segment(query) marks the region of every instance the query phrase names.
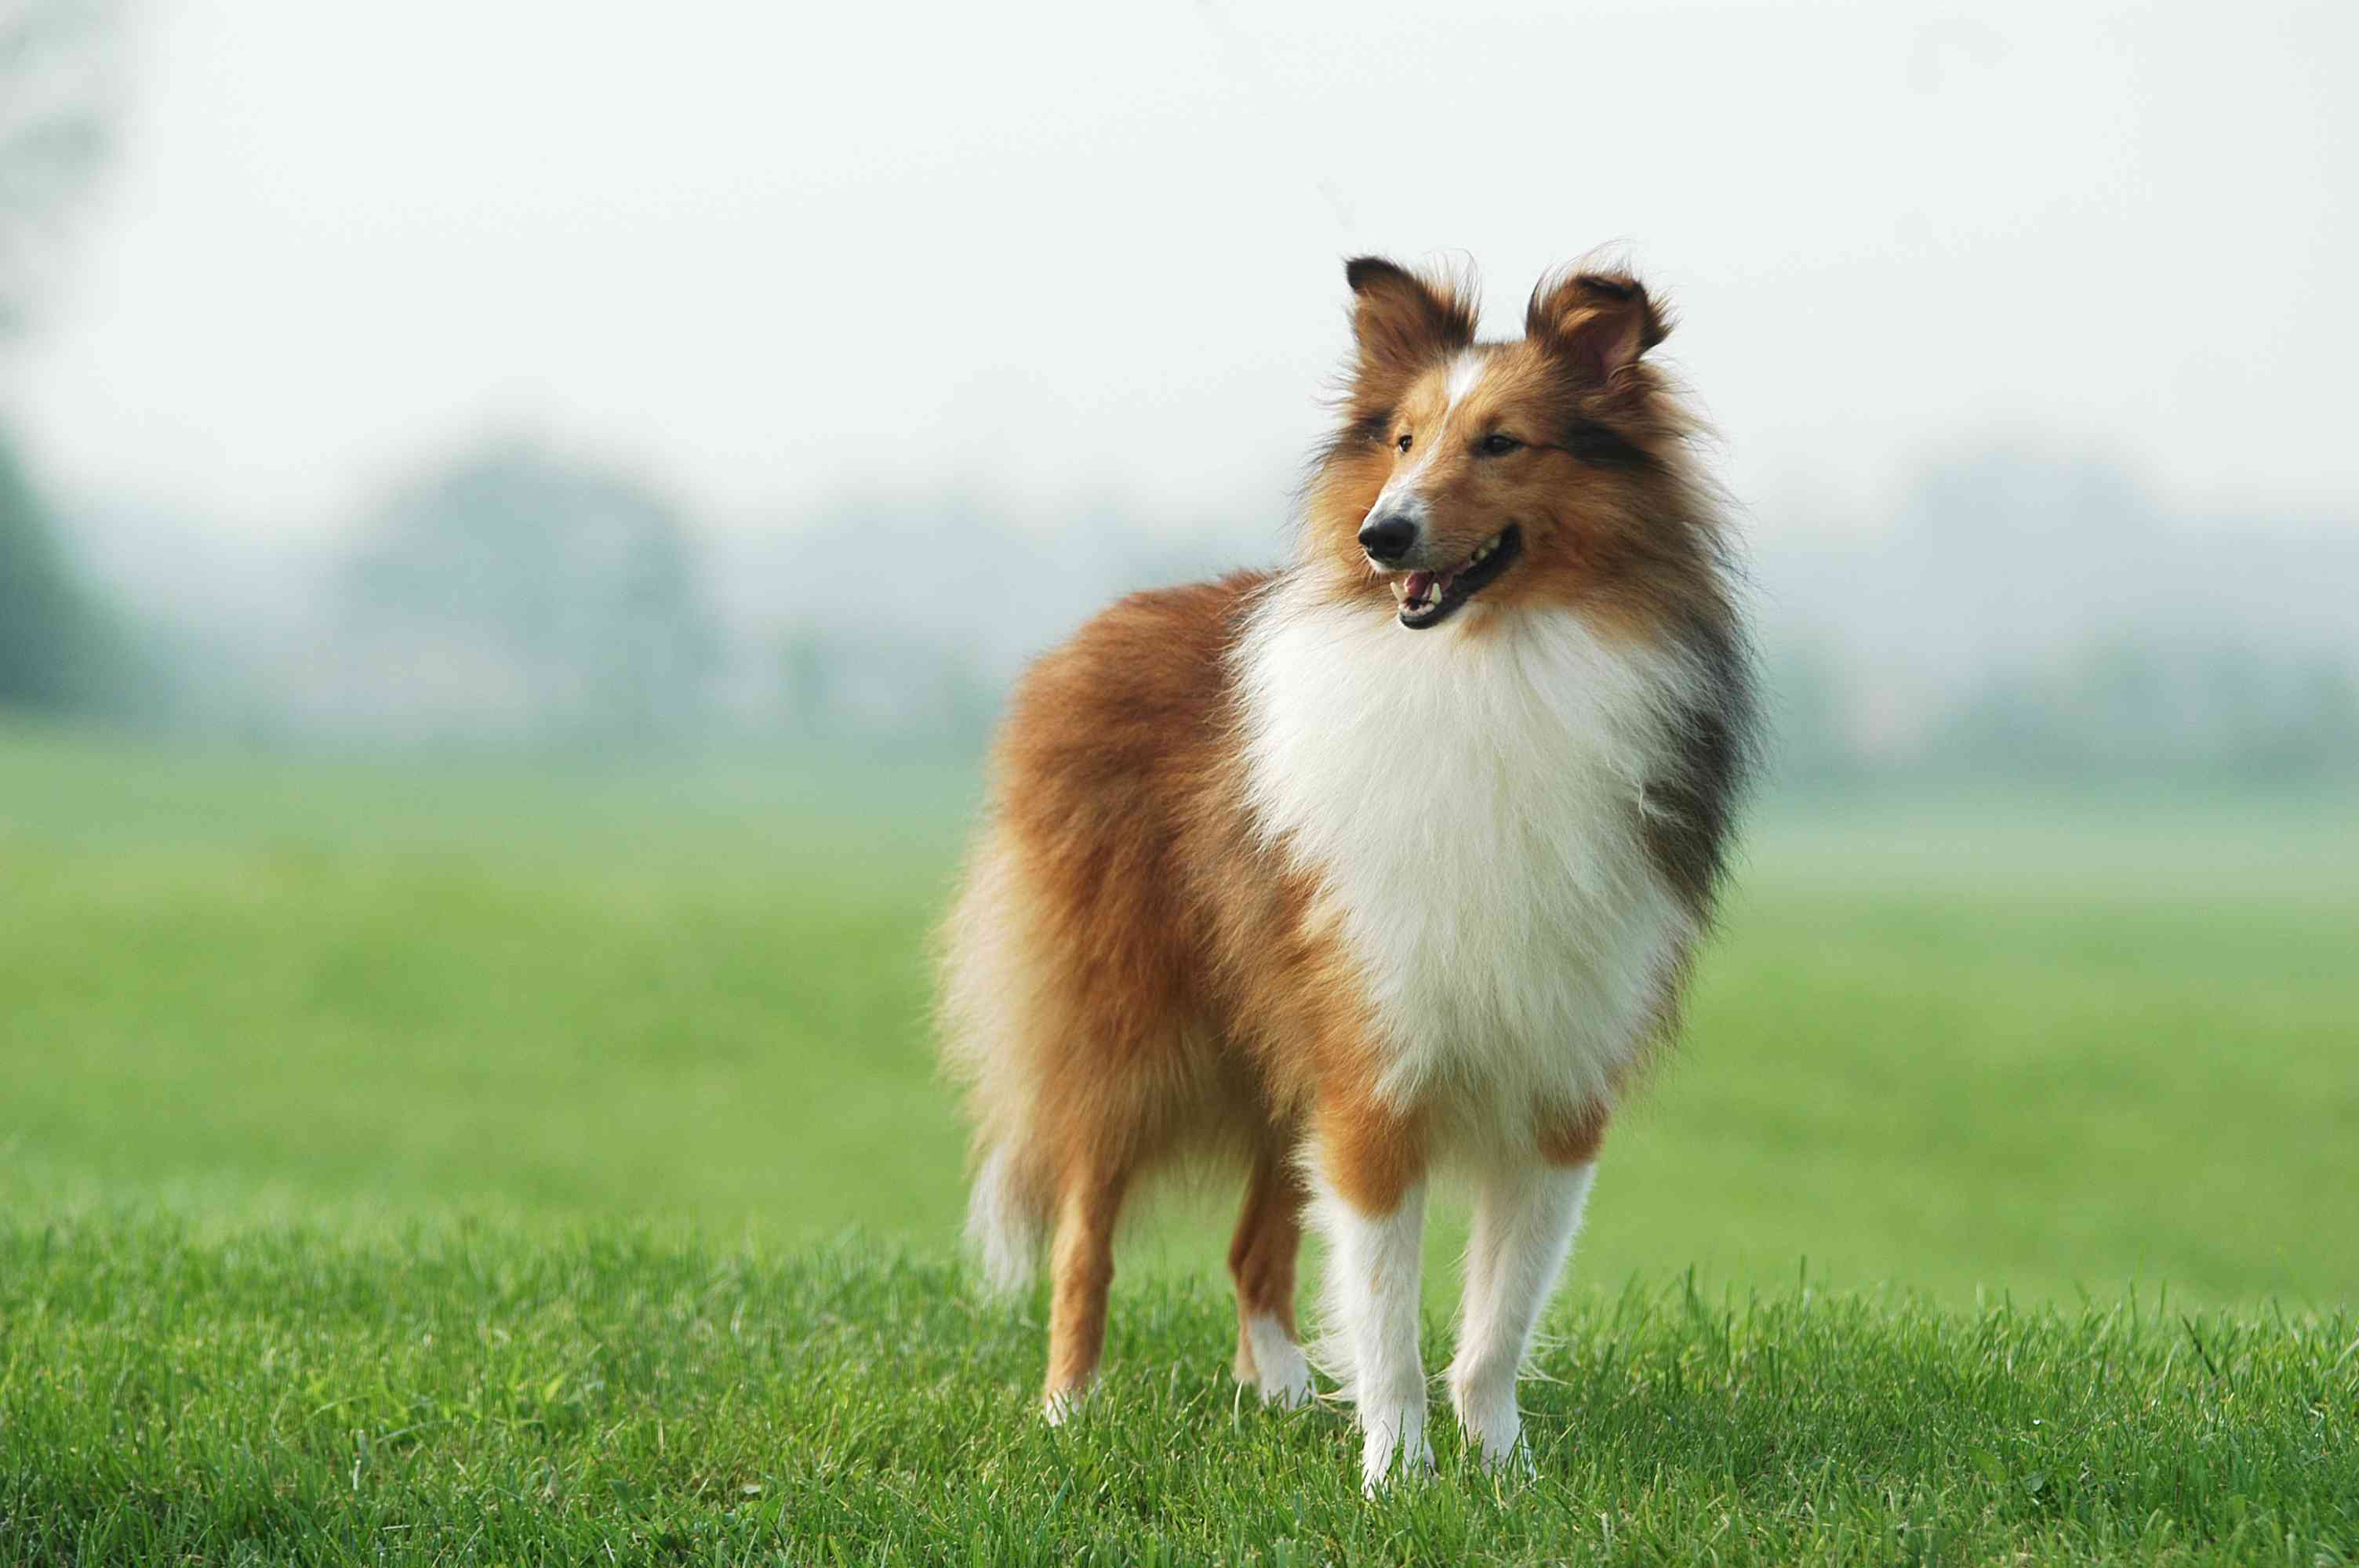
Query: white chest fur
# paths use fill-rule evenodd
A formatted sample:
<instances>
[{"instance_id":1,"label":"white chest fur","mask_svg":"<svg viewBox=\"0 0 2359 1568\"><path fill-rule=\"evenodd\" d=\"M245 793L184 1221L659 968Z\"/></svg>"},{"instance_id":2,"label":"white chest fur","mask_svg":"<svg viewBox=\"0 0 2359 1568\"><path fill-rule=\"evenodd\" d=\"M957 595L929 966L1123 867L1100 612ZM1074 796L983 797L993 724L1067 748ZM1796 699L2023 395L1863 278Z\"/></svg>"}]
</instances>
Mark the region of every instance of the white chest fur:
<instances>
[{"instance_id":1,"label":"white chest fur","mask_svg":"<svg viewBox=\"0 0 2359 1568\"><path fill-rule=\"evenodd\" d=\"M1667 973L1694 924L1647 861L1638 832L1643 784L1663 753L1672 704L1687 680L1678 659L1609 645L1570 611L1522 611L1483 625L1410 631L1377 611L1303 605L1281 583L1256 612L1237 657L1246 706L1250 801L1259 829L1320 878L1327 897L1320 917L1337 921L1370 986L1388 1054L1382 1090L1399 1102L1436 1093L1583 1100L1607 1096L1614 1075L1639 1049ZM1461 617L1497 612L1478 603Z\"/></svg>"}]
</instances>

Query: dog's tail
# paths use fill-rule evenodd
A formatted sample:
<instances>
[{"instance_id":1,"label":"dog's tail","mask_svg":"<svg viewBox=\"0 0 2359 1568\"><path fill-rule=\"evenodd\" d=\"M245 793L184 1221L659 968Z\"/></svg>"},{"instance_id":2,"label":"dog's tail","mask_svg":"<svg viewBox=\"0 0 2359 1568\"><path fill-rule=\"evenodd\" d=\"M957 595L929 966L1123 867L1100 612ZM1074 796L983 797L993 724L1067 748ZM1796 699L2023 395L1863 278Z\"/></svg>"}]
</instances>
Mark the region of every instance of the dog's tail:
<instances>
[{"instance_id":1,"label":"dog's tail","mask_svg":"<svg viewBox=\"0 0 2359 1568\"><path fill-rule=\"evenodd\" d=\"M1042 1070L1034 1042L1059 1033L1058 1020L1041 1018L1028 914L1035 904L1024 878L1018 849L995 834L979 847L940 937L942 1062L949 1076L963 1087L969 1113L976 1126L973 1182L966 1223L967 1246L991 1289L1005 1293L1023 1290L1037 1273L1053 1213L1052 1162L1033 1130L1034 1111L1042 1099Z\"/></svg>"},{"instance_id":2,"label":"dog's tail","mask_svg":"<svg viewBox=\"0 0 2359 1568\"><path fill-rule=\"evenodd\" d=\"M1004 1294L1018 1292L1029 1285L1036 1275L1049 1227L1049 1204L1041 1184L1028 1178L1016 1144L1005 1141L984 1152L971 1193L966 1226L967 1244L992 1291Z\"/></svg>"}]
</instances>

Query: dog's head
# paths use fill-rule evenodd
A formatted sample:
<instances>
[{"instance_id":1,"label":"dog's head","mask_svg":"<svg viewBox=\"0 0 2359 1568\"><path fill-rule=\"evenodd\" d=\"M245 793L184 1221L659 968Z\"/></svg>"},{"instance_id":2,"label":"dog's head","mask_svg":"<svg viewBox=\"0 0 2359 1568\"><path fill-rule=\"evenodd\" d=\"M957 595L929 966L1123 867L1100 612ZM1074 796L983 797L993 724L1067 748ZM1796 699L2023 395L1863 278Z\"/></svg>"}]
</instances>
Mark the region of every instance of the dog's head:
<instances>
[{"instance_id":1,"label":"dog's head","mask_svg":"<svg viewBox=\"0 0 2359 1568\"><path fill-rule=\"evenodd\" d=\"M1668 320L1641 284L1622 274L1576 270L1543 279L1531 297L1521 340L1478 342L1472 287L1453 279L1419 276L1377 257L1348 263L1356 353L1347 377L1343 426L1326 449L1307 499L1308 553L1343 591L1390 609L1404 627L1425 630L1532 602L1574 603L1635 586L1682 549L1680 498L1690 481L1682 453L1691 427L1646 355L1666 338Z\"/></svg>"}]
</instances>

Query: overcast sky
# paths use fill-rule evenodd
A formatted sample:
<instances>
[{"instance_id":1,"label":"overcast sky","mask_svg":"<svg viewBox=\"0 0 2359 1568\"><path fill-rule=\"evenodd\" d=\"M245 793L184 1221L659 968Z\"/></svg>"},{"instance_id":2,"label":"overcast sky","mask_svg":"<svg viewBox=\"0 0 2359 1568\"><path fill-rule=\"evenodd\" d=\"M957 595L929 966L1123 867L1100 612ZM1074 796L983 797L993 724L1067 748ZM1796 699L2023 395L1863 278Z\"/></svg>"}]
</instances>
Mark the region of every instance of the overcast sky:
<instances>
[{"instance_id":1,"label":"overcast sky","mask_svg":"<svg viewBox=\"0 0 2359 1568\"><path fill-rule=\"evenodd\" d=\"M1726 436L1728 475L1766 518L1872 514L1929 456L2033 430L2116 457L2172 498L2359 515L2352 375L2359 335L2357 6L1988 8L1202 4L776 5L462 0L376 6L304 0L154 0L132 12L121 149L43 331L9 373L16 415L55 486L164 502L230 526L295 533L340 527L386 481L488 428L519 428L625 454L725 526L767 525L848 492L974 479L1045 511L1112 492L1159 524L1278 512L1343 340L1342 256L1462 253L1484 269L1493 330L1513 332L1536 272L1603 243L1619 243L1680 309L1671 352Z\"/></svg>"}]
</instances>

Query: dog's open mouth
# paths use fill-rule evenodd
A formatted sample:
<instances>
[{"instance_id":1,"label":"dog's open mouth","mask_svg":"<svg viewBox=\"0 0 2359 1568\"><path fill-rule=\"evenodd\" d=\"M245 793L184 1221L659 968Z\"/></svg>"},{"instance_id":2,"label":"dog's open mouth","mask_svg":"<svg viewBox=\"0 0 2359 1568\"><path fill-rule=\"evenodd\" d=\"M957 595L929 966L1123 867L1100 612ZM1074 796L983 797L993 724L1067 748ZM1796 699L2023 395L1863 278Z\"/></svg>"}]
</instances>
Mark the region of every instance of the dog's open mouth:
<instances>
[{"instance_id":1,"label":"dog's open mouth","mask_svg":"<svg viewBox=\"0 0 2359 1568\"><path fill-rule=\"evenodd\" d=\"M1441 623L1475 595L1507 571L1520 555L1520 527L1511 524L1479 546L1462 565L1448 572L1413 571L1393 579L1391 586L1398 604L1398 622L1409 629L1426 629Z\"/></svg>"}]
</instances>

